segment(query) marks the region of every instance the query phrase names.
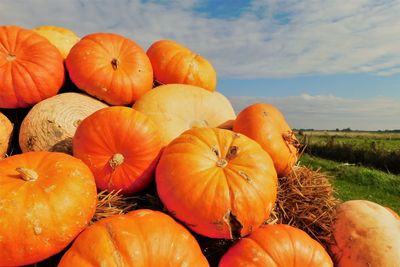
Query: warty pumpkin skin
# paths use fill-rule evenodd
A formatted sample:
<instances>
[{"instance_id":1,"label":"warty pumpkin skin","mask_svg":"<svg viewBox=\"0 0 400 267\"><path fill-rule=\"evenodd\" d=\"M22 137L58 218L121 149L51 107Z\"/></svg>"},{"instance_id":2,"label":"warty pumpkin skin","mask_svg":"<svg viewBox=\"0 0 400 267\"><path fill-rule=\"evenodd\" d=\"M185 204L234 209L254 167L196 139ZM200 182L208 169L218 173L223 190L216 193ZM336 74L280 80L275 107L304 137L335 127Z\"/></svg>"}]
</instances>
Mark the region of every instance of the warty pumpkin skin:
<instances>
[{"instance_id":1,"label":"warty pumpkin skin","mask_svg":"<svg viewBox=\"0 0 400 267\"><path fill-rule=\"evenodd\" d=\"M65 60L70 50L80 39L74 32L66 28L61 27L57 26L47 25L43 25L32 29L37 33L44 37L58 49L62 55Z\"/></svg>"},{"instance_id":2,"label":"warty pumpkin skin","mask_svg":"<svg viewBox=\"0 0 400 267\"><path fill-rule=\"evenodd\" d=\"M31 152L12 156L0 161L0 266L19 266L39 262L61 251L86 227L95 212L97 200L97 194L93 175L85 164L76 158L62 153L43 151L39 152Z\"/></svg>"},{"instance_id":3,"label":"warty pumpkin skin","mask_svg":"<svg viewBox=\"0 0 400 267\"><path fill-rule=\"evenodd\" d=\"M298 151L297 146L298 142L292 131L281 112L274 106L270 104L258 103L249 106L241 111L238 115L233 126L233 131L241 133L251 138L259 143L270 155L273 161L279 177L288 175L291 171L298 158Z\"/></svg>"},{"instance_id":4,"label":"warty pumpkin skin","mask_svg":"<svg viewBox=\"0 0 400 267\"><path fill-rule=\"evenodd\" d=\"M23 152L44 150L62 152L72 154L72 139L75 133L77 127L82 120L96 111L109 106L104 103L87 95L76 93L62 93L42 101L33 106L23 120L20 127L19 134L19 143L20 147Z\"/></svg>"},{"instance_id":5,"label":"warty pumpkin skin","mask_svg":"<svg viewBox=\"0 0 400 267\"><path fill-rule=\"evenodd\" d=\"M275 203L277 192L277 176L271 159L268 154L254 141L245 136L228 130L215 128L192 128L184 133L174 140L164 149L156 170L156 186L160 198L169 212L195 232L208 237L231 239L247 235L260 226L269 216Z\"/></svg>"},{"instance_id":6,"label":"warty pumpkin skin","mask_svg":"<svg viewBox=\"0 0 400 267\"><path fill-rule=\"evenodd\" d=\"M244 238L239 241L228 250L222 258L218 267L285 267L289 266L294 267L333 267L333 263L329 255L320 244L303 231L288 225L278 224L276 225L265 225L258 229L249 236Z\"/></svg>"},{"instance_id":7,"label":"warty pumpkin skin","mask_svg":"<svg viewBox=\"0 0 400 267\"><path fill-rule=\"evenodd\" d=\"M98 98L112 105L125 105L132 104L153 87L153 72L151 63L144 50L133 41L120 35L109 33L95 33L84 36L77 44L75 44L66 58L66 64L71 80L77 87Z\"/></svg>"},{"instance_id":8,"label":"warty pumpkin skin","mask_svg":"<svg viewBox=\"0 0 400 267\"><path fill-rule=\"evenodd\" d=\"M194 85L210 91L215 91L217 80L216 73L213 67L209 61L180 44L172 40L159 40L152 44L147 51L147 54L152 64L156 81L162 84L173 84L177 83Z\"/></svg>"},{"instance_id":9,"label":"warty pumpkin skin","mask_svg":"<svg viewBox=\"0 0 400 267\"><path fill-rule=\"evenodd\" d=\"M162 85L155 88L146 94L134 104L133 108L147 115L162 129L161 133L161 137L163 145L167 145L171 141L185 131L193 127L216 127L230 120L235 119L235 114L231 104L227 98L218 92L210 92L195 86L179 84L170 84L168 85Z\"/></svg>"},{"instance_id":10,"label":"warty pumpkin skin","mask_svg":"<svg viewBox=\"0 0 400 267\"><path fill-rule=\"evenodd\" d=\"M13 125L9 119L3 114L0 111L0 159L4 158L8 150L13 130Z\"/></svg>"},{"instance_id":11,"label":"warty pumpkin skin","mask_svg":"<svg viewBox=\"0 0 400 267\"><path fill-rule=\"evenodd\" d=\"M88 228L80 234L71 247L64 255L58 267L68 267L72 266L87 267L100 267L104 266L111 267L123 266L130 267L185 267L189 266L204 267L210 266L203 255L197 242L193 236L183 227L166 214L157 211L145 210L137 210L123 215L117 215L101 220Z\"/></svg>"},{"instance_id":12,"label":"warty pumpkin skin","mask_svg":"<svg viewBox=\"0 0 400 267\"><path fill-rule=\"evenodd\" d=\"M356 267L373 266L398 267L400 262L399 258L400 252L400 220L394 216L388 209L376 203L365 200L350 200L338 205L335 219L332 228L334 242L330 248L335 258L338 267Z\"/></svg>"},{"instance_id":13,"label":"warty pumpkin skin","mask_svg":"<svg viewBox=\"0 0 400 267\"><path fill-rule=\"evenodd\" d=\"M0 26L0 108L18 108L29 107L40 101L56 94L64 83L65 73L62 56L58 50L45 38L31 30L24 29L16 26Z\"/></svg>"},{"instance_id":14,"label":"warty pumpkin skin","mask_svg":"<svg viewBox=\"0 0 400 267\"><path fill-rule=\"evenodd\" d=\"M92 171L95 177L97 186L100 190L123 190L120 192L127 195L135 193L145 188L151 181L159 155L161 148L161 144L158 127L146 116L140 112L128 107L115 106L102 109L85 118L79 125L73 138L73 155L86 163Z\"/></svg>"}]
</instances>

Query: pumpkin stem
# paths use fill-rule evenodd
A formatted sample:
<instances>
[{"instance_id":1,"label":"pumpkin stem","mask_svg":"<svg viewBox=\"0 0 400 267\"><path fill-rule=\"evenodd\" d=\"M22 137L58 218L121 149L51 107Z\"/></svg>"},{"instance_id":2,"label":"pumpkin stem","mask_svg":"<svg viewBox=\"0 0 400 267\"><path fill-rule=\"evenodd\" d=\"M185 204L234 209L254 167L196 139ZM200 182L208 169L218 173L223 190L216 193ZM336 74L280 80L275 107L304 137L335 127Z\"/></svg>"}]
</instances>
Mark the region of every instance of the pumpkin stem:
<instances>
[{"instance_id":1,"label":"pumpkin stem","mask_svg":"<svg viewBox=\"0 0 400 267\"><path fill-rule=\"evenodd\" d=\"M111 63L113 70L117 70L118 67L120 63L118 59L114 58L113 58L111 62Z\"/></svg>"},{"instance_id":2,"label":"pumpkin stem","mask_svg":"<svg viewBox=\"0 0 400 267\"><path fill-rule=\"evenodd\" d=\"M114 170L120 165L124 162L124 156L121 154L120 153L116 153L116 155L115 153L111 159L110 159L109 163L112 169L113 170Z\"/></svg>"},{"instance_id":3,"label":"pumpkin stem","mask_svg":"<svg viewBox=\"0 0 400 267\"><path fill-rule=\"evenodd\" d=\"M37 180L39 176L38 175L34 170L22 167L17 167L16 170L20 175L21 178L26 181L35 181Z\"/></svg>"},{"instance_id":4,"label":"pumpkin stem","mask_svg":"<svg viewBox=\"0 0 400 267\"><path fill-rule=\"evenodd\" d=\"M220 159L216 162L216 166L219 167L223 168L227 166L228 163L226 159Z\"/></svg>"},{"instance_id":5,"label":"pumpkin stem","mask_svg":"<svg viewBox=\"0 0 400 267\"><path fill-rule=\"evenodd\" d=\"M10 53L6 56L6 60L9 61L14 61L16 59L16 55L11 53Z\"/></svg>"}]
</instances>

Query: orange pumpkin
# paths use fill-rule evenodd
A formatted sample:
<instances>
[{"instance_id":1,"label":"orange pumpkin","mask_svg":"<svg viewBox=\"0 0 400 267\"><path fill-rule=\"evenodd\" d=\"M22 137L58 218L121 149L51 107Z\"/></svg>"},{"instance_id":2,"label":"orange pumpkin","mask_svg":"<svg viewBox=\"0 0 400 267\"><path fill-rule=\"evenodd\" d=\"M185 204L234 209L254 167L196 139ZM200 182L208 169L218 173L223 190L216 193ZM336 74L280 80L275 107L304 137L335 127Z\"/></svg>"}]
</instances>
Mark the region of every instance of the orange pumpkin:
<instances>
[{"instance_id":1,"label":"orange pumpkin","mask_svg":"<svg viewBox=\"0 0 400 267\"><path fill-rule=\"evenodd\" d=\"M151 181L152 177L161 147L161 143L157 126L145 115L137 111L127 107L116 106L102 109L85 118L79 125L73 138L73 155L78 158L82 159L89 167L92 171L95 177L97 186L100 190L122 190L121 193L126 194L132 194L145 188Z\"/></svg>"},{"instance_id":2,"label":"orange pumpkin","mask_svg":"<svg viewBox=\"0 0 400 267\"><path fill-rule=\"evenodd\" d=\"M242 266L261 267L269 266L284 267L288 266L297 267L333 267L333 262L328 254L322 246L303 231L288 225L281 225L266 225L258 229L249 236L242 239L228 250L219 263L219 267L238 267Z\"/></svg>"},{"instance_id":3,"label":"orange pumpkin","mask_svg":"<svg viewBox=\"0 0 400 267\"><path fill-rule=\"evenodd\" d=\"M215 91L217 80L216 73L212 65L204 58L178 43L171 40L159 40L151 45L147 52L153 67L155 79L162 84L169 84L174 83L195 85L210 91Z\"/></svg>"},{"instance_id":4,"label":"orange pumpkin","mask_svg":"<svg viewBox=\"0 0 400 267\"><path fill-rule=\"evenodd\" d=\"M66 65L72 82L79 88L96 97L113 105L124 105L131 104L152 88L153 84L153 73L151 63L144 50L134 42L129 39L119 35L111 33L94 33L84 37L76 44L71 49L66 59Z\"/></svg>"},{"instance_id":5,"label":"orange pumpkin","mask_svg":"<svg viewBox=\"0 0 400 267\"><path fill-rule=\"evenodd\" d=\"M267 153L254 141L245 136L228 130L215 128L192 128L171 142L163 152L156 170L156 182L158 194L166 207L174 216L183 222L195 232L209 237L230 239L245 236L257 228L268 218L276 200L277 190L277 176L272 161Z\"/></svg>"},{"instance_id":6,"label":"orange pumpkin","mask_svg":"<svg viewBox=\"0 0 400 267\"><path fill-rule=\"evenodd\" d=\"M274 106L270 104L258 103L246 108L239 113L233 125L233 131L241 133L251 138L256 141L270 154L279 177L288 175L291 171L298 158L298 150L297 146L298 142L292 131L281 112Z\"/></svg>"},{"instance_id":7,"label":"orange pumpkin","mask_svg":"<svg viewBox=\"0 0 400 267\"><path fill-rule=\"evenodd\" d=\"M12 108L29 107L40 101L56 94L63 84L65 77L65 72L63 62L63 58L59 51L46 39L33 31L14 26L0 26L0 108Z\"/></svg>"},{"instance_id":8,"label":"orange pumpkin","mask_svg":"<svg viewBox=\"0 0 400 267\"><path fill-rule=\"evenodd\" d=\"M209 266L208 262L201 252L199 245L193 236L183 227L166 214L160 212L148 210L138 210L122 215L116 215L102 220L91 226L81 233L70 248L62 258L58 267L64 267L77 266L81 267L102 266L124 266L147 267L184 267L188 266L205 267Z\"/></svg>"},{"instance_id":9,"label":"orange pumpkin","mask_svg":"<svg viewBox=\"0 0 400 267\"><path fill-rule=\"evenodd\" d=\"M13 130L13 125L10 121L4 114L0 112L0 159L4 157L6 154L8 150L11 139L11 137Z\"/></svg>"},{"instance_id":10,"label":"orange pumpkin","mask_svg":"<svg viewBox=\"0 0 400 267\"><path fill-rule=\"evenodd\" d=\"M9 157L0 161L0 266L19 266L39 262L62 250L85 228L94 214L96 208L97 196L94 178L88 167L81 161L71 156L62 153L42 151L43 152L30 152Z\"/></svg>"}]
</instances>

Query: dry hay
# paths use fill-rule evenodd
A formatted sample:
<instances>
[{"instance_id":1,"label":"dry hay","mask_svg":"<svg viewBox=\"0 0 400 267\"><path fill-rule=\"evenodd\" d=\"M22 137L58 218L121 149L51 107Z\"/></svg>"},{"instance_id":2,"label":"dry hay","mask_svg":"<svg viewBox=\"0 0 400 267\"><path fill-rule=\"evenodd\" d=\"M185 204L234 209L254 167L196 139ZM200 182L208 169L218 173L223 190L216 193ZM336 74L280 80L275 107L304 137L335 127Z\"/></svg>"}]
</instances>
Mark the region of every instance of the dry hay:
<instances>
[{"instance_id":1,"label":"dry hay","mask_svg":"<svg viewBox=\"0 0 400 267\"><path fill-rule=\"evenodd\" d=\"M303 166L295 166L293 171L286 177L279 178L278 197L274 211L267 223L279 223L288 224L303 230L327 248L332 241L331 228L335 215L335 210L336 206L339 202L334 196L334 190L329 180L329 176L321 172L311 170Z\"/></svg>"}]
</instances>

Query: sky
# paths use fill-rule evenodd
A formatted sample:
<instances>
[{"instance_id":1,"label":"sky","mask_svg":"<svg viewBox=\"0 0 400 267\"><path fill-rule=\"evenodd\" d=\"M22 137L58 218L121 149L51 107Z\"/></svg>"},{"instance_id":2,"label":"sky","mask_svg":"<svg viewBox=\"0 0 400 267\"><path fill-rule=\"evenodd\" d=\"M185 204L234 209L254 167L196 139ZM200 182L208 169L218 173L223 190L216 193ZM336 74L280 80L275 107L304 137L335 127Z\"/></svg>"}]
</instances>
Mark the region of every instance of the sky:
<instances>
[{"instance_id":1,"label":"sky","mask_svg":"<svg viewBox=\"0 0 400 267\"><path fill-rule=\"evenodd\" d=\"M81 36L95 32L114 32L130 38L146 50L154 42L161 39L172 39L184 45L209 60L216 69L218 77L217 89L231 100L236 112L253 103L262 102L274 104L282 111L292 128L335 129L346 128L368 130L400 129L400 16L400 0L394 0L248 0L213 1L187 0L141 0L0 0L0 25L12 24L27 28L31 28L43 25L54 25L69 28Z\"/></svg>"}]
</instances>

